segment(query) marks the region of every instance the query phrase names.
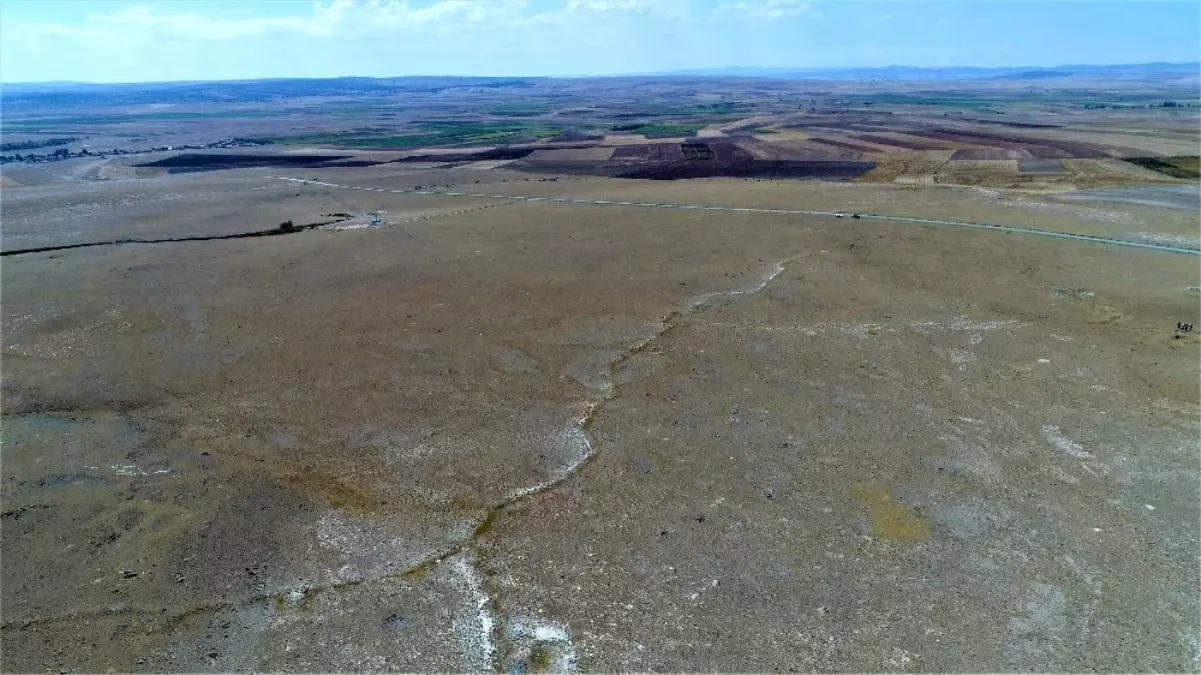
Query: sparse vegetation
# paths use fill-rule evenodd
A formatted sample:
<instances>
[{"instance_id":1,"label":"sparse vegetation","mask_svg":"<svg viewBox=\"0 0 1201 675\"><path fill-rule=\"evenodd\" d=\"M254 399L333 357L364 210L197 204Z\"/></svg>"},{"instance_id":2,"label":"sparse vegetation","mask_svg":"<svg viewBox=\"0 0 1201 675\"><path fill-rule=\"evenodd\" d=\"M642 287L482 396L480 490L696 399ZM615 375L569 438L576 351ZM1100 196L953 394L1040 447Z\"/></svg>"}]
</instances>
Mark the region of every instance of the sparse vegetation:
<instances>
[{"instance_id":1,"label":"sparse vegetation","mask_svg":"<svg viewBox=\"0 0 1201 675\"><path fill-rule=\"evenodd\" d=\"M1149 157L1127 158L1126 161L1175 178L1188 179L1194 179L1201 178L1201 156L1171 156L1169 157Z\"/></svg>"}]
</instances>

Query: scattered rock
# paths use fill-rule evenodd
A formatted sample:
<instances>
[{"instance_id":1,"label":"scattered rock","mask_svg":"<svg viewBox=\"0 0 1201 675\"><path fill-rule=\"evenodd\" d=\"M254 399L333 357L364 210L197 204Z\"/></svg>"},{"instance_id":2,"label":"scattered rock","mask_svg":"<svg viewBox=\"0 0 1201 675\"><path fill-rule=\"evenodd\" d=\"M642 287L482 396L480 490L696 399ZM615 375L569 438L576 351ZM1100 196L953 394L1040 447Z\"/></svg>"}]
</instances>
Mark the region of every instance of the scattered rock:
<instances>
[{"instance_id":1,"label":"scattered rock","mask_svg":"<svg viewBox=\"0 0 1201 675\"><path fill-rule=\"evenodd\" d=\"M381 630L395 630L409 627L417 623L417 618L394 613L384 618L380 624Z\"/></svg>"}]
</instances>

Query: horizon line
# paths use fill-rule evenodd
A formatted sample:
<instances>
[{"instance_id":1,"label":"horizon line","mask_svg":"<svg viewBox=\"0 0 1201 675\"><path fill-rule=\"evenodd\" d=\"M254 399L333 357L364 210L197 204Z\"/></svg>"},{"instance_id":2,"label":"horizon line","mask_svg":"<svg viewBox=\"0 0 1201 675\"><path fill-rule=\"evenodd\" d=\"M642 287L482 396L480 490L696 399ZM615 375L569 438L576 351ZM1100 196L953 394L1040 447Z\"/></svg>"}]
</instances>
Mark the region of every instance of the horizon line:
<instances>
[{"instance_id":1,"label":"horizon line","mask_svg":"<svg viewBox=\"0 0 1201 675\"><path fill-rule=\"evenodd\" d=\"M971 65L919 66L892 64L881 66L761 66L735 65L689 68L667 71L545 75L518 75L420 74L371 76L367 75L304 76L270 76L229 79L200 79L112 81L76 80L46 80L0 81L0 86L11 85L87 85L102 86L166 84L194 84L256 82L278 80L327 80L350 79L381 80L413 78L509 79L598 79L631 77L712 76L723 71L761 71L765 73L811 73L905 69L919 71L962 70L999 71L1052 71L1071 68L1113 68L1147 66L1195 66L1201 75L1201 61L1150 61L1118 63L1076 63L1052 65L977 66ZM730 77L756 77L755 75L730 73Z\"/></svg>"}]
</instances>

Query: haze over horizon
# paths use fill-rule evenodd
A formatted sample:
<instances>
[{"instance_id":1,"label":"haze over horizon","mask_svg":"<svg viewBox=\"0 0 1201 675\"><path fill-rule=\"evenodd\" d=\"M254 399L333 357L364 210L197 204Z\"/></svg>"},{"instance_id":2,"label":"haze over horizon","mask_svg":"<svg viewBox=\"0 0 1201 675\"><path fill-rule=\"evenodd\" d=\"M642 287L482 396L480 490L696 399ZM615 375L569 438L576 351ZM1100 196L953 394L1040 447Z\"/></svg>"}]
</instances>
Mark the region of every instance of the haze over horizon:
<instances>
[{"instance_id":1,"label":"haze over horizon","mask_svg":"<svg viewBox=\"0 0 1201 675\"><path fill-rule=\"evenodd\" d=\"M907 67L1051 67L1067 64L1193 63L1201 52L1201 5L1193 2L1058 3L1011 2L802 2L798 0L423 0L224 2L194 0L160 3L118 1L8 0L0 8L0 81L7 83L69 81L95 83L427 75L450 76L595 76L735 68L788 69Z\"/></svg>"}]
</instances>

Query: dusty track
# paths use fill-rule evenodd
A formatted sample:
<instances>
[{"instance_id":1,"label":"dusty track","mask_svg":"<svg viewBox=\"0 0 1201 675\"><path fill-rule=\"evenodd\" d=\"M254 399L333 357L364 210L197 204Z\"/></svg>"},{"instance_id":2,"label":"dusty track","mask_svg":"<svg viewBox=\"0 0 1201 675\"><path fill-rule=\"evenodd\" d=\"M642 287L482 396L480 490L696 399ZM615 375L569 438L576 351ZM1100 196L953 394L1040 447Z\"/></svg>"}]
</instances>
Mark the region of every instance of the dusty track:
<instances>
[{"instance_id":1,"label":"dusty track","mask_svg":"<svg viewBox=\"0 0 1201 675\"><path fill-rule=\"evenodd\" d=\"M400 190L347 185L288 177L277 177L281 180L326 187L375 192L512 200L537 203L542 202L610 206L621 206L727 212L741 212L838 217L841 212L788 209L769 209L761 208L636 202L554 197L538 197L454 191ZM1121 239L1018 226L923 218L871 213L858 213L859 218L866 219L941 226L980 229L1058 238L1190 255L1201 255L1201 249L1139 242Z\"/></svg>"}]
</instances>

